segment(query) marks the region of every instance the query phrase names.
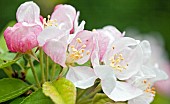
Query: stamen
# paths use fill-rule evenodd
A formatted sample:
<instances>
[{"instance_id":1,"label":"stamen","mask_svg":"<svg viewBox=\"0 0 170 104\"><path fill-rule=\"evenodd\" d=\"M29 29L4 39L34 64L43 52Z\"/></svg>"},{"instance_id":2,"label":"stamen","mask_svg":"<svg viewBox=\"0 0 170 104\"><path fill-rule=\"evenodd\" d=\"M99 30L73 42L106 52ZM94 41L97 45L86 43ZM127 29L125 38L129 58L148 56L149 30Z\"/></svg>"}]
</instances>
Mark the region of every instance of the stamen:
<instances>
[{"instance_id":1,"label":"stamen","mask_svg":"<svg viewBox=\"0 0 170 104\"><path fill-rule=\"evenodd\" d=\"M75 40L79 43L82 43L82 40L79 38L78 38Z\"/></svg>"},{"instance_id":2,"label":"stamen","mask_svg":"<svg viewBox=\"0 0 170 104\"><path fill-rule=\"evenodd\" d=\"M122 72L122 70L126 69L128 65L127 63L125 66L119 64L124 60L124 59L122 54L115 54L114 56L109 59L111 61L110 66L115 69L121 72Z\"/></svg>"},{"instance_id":3,"label":"stamen","mask_svg":"<svg viewBox=\"0 0 170 104\"><path fill-rule=\"evenodd\" d=\"M151 93L155 95L156 92L154 87L151 87L151 83L146 80L144 80L143 83L146 84L147 84L147 86L145 90L144 91L148 93Z\"/></svg>"},{"instance_id":4,"label":"stamen","mask_svg":"<svg viewBox=\"0 0 170 104\"><path fill-rule=\"evenodd\" d=\"M69 47L71 47L71 51L74 53L70 54L70 59L71 57L72 61L75 61L79 59L83 58L84 55L83 55L85 51L86 46L84 43L84 46L83 44L79 50L74 47L76 46L72 45ZM75 40L79 43L81 43L82 42L80 38L78 38ZM86 54L89 54L91 52L87 51Z\"/></svg>"},{"instance_id":5,"label":"stamen","mask_svg":"<svg viewBox=\"0 0 170 104\"><path fill-rule=\"evenodd\" d=\"M90 51L88 51L87 50L86 55L89 55L90 53Z\"/></svg>"}]
</instances>

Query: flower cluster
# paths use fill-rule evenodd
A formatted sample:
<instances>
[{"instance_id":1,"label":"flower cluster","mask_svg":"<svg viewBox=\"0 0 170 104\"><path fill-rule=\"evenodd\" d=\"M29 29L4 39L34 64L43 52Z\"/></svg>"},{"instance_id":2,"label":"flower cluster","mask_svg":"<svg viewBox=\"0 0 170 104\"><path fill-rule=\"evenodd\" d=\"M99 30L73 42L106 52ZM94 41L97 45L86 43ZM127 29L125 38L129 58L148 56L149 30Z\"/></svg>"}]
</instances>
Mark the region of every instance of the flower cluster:
<instances>
[{"instance_id":1,"label":"flower cluster","mask_svg":"<svg viewBox=\"0 0 170 104\"><path fill-rule=\"evenodd\" d=\"M72 82L77 88L85 89L93 86L96 79L100 79L101 86L104 93L111 99L115 101L126 101L130 104L149 104L153 100L155 93L155 89L152 85L157 81L167 79L167 75L163 71L162 72L156 62L153 66L150 62L151 54L151 50L150 43L146 40L142 41L133 39L129 37L125 37L125 32L122 33L113 26L106 26L101 29L95 29L91 31L84 29L85 21L82 21L79 25L78 21L80 13L76 11L74 7L65 4L63 5L61 4L56 6L52 14L47 16L47 18L43 18L40 14L40 10L38 6L33 2L26 2L19 7L16 14L17 16L17 23L13 27L9 27L5 30L4 35L7 45L10 51L15 52L27 53L36 47L41 47L48 56L56 63L64 67L68 67L69 69L67 73L66 78ZM90 61L91 65L86 65L84 64Z\"/></svg>"}]
</instances>

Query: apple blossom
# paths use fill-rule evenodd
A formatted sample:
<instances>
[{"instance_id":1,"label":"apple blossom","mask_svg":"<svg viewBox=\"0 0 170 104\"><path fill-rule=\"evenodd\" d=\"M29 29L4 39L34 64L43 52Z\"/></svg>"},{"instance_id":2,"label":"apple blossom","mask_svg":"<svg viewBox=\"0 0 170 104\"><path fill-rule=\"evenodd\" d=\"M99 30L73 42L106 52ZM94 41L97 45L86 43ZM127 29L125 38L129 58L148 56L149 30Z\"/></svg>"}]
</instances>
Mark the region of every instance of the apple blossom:
<instances>
[{"instance_id":1,"label":"apple blossom","mask_svg":"<svg viewBox=\"0 0 170 104\"><path fill-rule=\"evenodd\" d=\"M168 77L166 73L162 70L160 70L157 64L153 65L150 63L148 63L150 58L151 58L151 50L150 43L147 41L142 41L140 44L140 45L142 48L145 58L143 58L143 63L142 68L137 74L132 77L131 78L128 82L140 89L143 90L143 94L134 98L129 100L128 103L129 104L137 104L135 103L142 104L148 104L152 102L154 98L156 92L154 86L153 88L154 83L158 81L167 79Z\"/></svg>"},{"instance_id":2,"label":"apple blossom","mask_svg":"<svg viewBox=\"0 0 170 104\"><path fill-rule=\"evenodd\" d=\"M36 39L37 39L37 37L41 31L43 29L38 25L30 25L23 23L18 23L13 26L14 27L9 27L5 30L4 35L7 45L9 50L13 52L19 52L24 53L30 50L38 45L38 43Z\"/></svg>"},{"instance_id":3,"label":"apple blossom","mask_svg":"<svg viewBox=\"0 0 170 104\"><path fill-rule=\"evenodd\" d=\"M69 43L75 36L76 35L69 35L73 28L74 29L76 30L72 33L76 33L83 30L85 22L83 21L78 27L78 21L79 13L78 11L76 15L76 11L75 8L69 5L57 5L54 11L51 16L49 14L48 16L48 20L45 19L47 18L44 18L43 23L45 28L44 29L38 37L38 42L40 47L41 46L46 54L51 57L52 60L57 63L63 66L65 66L66 57L66 53L67 47Z\"/></svg>"},{"instance_id":4,"label":"apple blossom","mask_svg":"<svg viewBox=\"0 0 170 104\"><path fill-rule=\"evenodd\" d=\"M102 60L105 53L108 47L111 43L117 39L118 39L124 36L124 33L118 32L120 31L115 28L116 27L110 26L106 26L101 29L99 29L95 30L99 33L96 35L96 40L98 44L99 50L99 59Z\"/></svg>"},{"instance_id":5,"label":"apple blossom","mask_svg":"<svg viewBox=\"0 0 170 104\"><path fill-rule=\"evenodd\" d=\"M125 82L121 82L116 80L116 77L120 78L120 80L124 80L129 78L133 75L137 73L140 68L141 62L142 64L142 60L141 56L142 54L140 46L135 47L137 48L131 49L130 46L136 46L138 43L139 42L131 38L125 37L126 38L121 38L116 41L113 42L110 46L113 46L113 43L114 43L114 49L116 50L113 50L113 47L110 47L111 48L106 55L113 55L122 52L126 56L128 60L125 62L129 62L127 68L127 69L122 65L122 68L119 67L115 65L114 68L113 68L109 62L106 62L106 65L97 65L92 67L94 67L94 71L91 69L85 68L87 69L81 68L83 69L79 68L70 70L69 71L66 77L74 83L76 87L82 88L86 88L92 86L94 82L94 81L97 77L101 79L101 82L102 88L105 94L109 96L112 99L116 101L125 101L129 99L131 99L142 94L142 90L139 89L134 87L131 85ZM95 58L91 58L97 61L99 61L98 55L95 55L99 53L98 52L94 54L94 52L92 53L92 57L96 56ZM123 57L120 55L122 57L120 57L116 55L117 61L121 61L118 59ZM138 64L136 64L136 57L140 57L138 58ZM94 45L96 46L94 51L96 51L98 45ZM106 61L110 61L109 59L105 59ZM134 89L136 93L134 94L131 93L134 92ZM115 48L117 45L118 47L119 48ZM115 53L113 52L111 52L111 51L115 51ZM96 34L98 34L95 30ZM117 62L118 64L121 62ZM121 50L121 51L119 50L120 48ZM86 79L86 80L83 79L87 78ZM128 52L123 52L126 51ZM125 69L127 70L123 70L124 69ZM85 72L88 71L90 72ZM122 72L125 71L127 72ZM120 93L121 95L118 94ZM118 96L115 95L117 94ZM87 81L88 79L88 83Z\"/></svg>"},{"instance_id":6,"label":"apple blossom","mask_svg":"<svg viewBox=\"0 0 170 104\"><path fill-rule=\"evenodd\" d=\"M33 2L25 2L19 7L16 14L18 23L17 23L12 27L8 27L4 32L4 36L9 50L13 52L19 52L24 53L31 50L33 48L37 46L38 46L37 37L42 30L42 23L40 21L40 11L38 6Z\"/></svg>"}]
</instances>

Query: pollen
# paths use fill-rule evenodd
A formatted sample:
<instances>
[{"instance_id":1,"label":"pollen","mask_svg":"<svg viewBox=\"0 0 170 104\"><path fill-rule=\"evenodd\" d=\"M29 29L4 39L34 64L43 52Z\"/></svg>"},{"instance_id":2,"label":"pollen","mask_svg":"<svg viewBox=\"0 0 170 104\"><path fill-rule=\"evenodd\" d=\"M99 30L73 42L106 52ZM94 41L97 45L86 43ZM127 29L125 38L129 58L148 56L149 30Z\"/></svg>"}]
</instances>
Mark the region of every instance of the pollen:
<instances>
[{"instance_id":1,"label":"pollen","mask_svg":"<svg viewBox=\"0 0 170 104\"><path fill-rule=\"evenodd\" d=\"M155 87L151 87L151 83L146 80L143 80L143 82L146 86L146 89L144 91L148 93L151 93L155 95L156 91L155 92Z\"/></svg>"},{"instance_id":2,"label":"pollen","mask_svg":"<svg viewBox=\"0 0 170 104\"><path fill-rule=\"evenodd\" d=\"M116 70L120 71L121 72L127 68L128 64L124 65L120 65L120 64L124 59L122 54L115 54L114 56L110 58L111 64L110 62L110 66Z\"/></svg>"},{"instance_id":3,"label":"pollen","mask_svg":"<svg viewBox=\"0 0 170 104\"><path fill-rule=\"evenodd\" d=\"M52 20L50 20L51 16L49 15L48 14L47 19L45 17L43 20L43 25L44 27L53 26L58 26L57 21L56 19Z\"/></svg>"},{"instance_id":4,"label":"pollen","mask_svg":"<svg viewBox=\"0 0 170 104\"><path fill-rule=\"evenodd\" d=\"M82 43L82 40L79 38L78 38L75 40L79 43Z\"/></svg>"},{"instance_id":5,"label":"pollen","mask_svg":"<svg viewBox=\"0 0 170 104\"><path fill-rule=\"evenodd\" d=\"M73 62L79 59L84 58L82 57L86 54L90 54L90 51L86 50L85 52L86 45L84 44L78 49L75 47L79 44L82 44L82 40L79 38L77 38L76 41L77 42L76 45L72 45L70 46L71 48L71 54L69 55L71 59Z\"/></svg>"}]
</instances>

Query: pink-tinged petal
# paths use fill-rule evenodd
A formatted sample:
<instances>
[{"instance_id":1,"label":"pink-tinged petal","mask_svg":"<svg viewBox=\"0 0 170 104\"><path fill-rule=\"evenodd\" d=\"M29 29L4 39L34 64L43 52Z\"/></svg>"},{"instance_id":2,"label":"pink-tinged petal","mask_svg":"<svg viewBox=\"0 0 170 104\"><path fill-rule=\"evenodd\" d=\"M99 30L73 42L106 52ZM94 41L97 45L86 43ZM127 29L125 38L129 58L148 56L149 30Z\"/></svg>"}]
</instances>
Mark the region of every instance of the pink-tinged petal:
<instances>
[{"instance_id":1,"label":"pink-tinged petal","mask_svg":"<svg viewBox=\"0 0 170 104\"><path fill-rule=\"evenodd\" d=\"M30 25L26 23L18 23L13 26L14 27L9 27L5 30L4 35L7 45L9 50L13 52L19 52L24 53L30 50L38 45L37 38L37 37L42 30L41 26L37 25Z\"/></svg>"},{"instance_id":2,"label":"pink-tinged petal","mask_svg":"<svg viewBox=\"0 0 170 104\"><path fill-rule=\"evenodd\" d=\"M76 34L81 31L84 30L85 21L82 21L79 26L78 21L80 13L79 11L78 11L75 18L74 23L74 34Z\"/></svg>"},{"instance_id":3,"label":"pink-tinged petal","mask_svg":"<svg viewBox=\"0 0 170 104\"><path fill-rule=\"evenodd\" d=\"M110 57L111 57L115 54L120 52L127 47L132 46L134 46L138 44L138 40L137 42L135 39L128 37L123 37L118 39L109 46L107 47L109 47L105 55L104 54L104 59L103 60L105 64L109 64L111 62L109 61Z\"/></svg>"},{"instance_id":4,"label":"pink-tinged petal","mask_svg":"<svg viewBox=\"0 0 170 104\"><path fill-rule=\"evenodd\" d=\"M128 37L124 37L117 40L118 41L113 42L112 46L114 46L114 52L116 53L122 51L125 47L134 46L138 44L138 41L132 38ZM111 46L111 48L112 48L112 47Z\"/></svg>"},{"instance_id":5,"label":"pink-tinged petal","mask_svg":"<svg viewBox=\"0 0 170 104\"><path fill-rule=\"evenodd\" d=\"M147 63L151 57L151 47L149 41L144 40L144 41L141 42L140 45L142 49L143 53L143 57L144 63Z\"/></svg>"},{"instance_id":6,"label":"pink-tinged petal","mask_svg":"<svg viewBox=\"0 0 170 104\"><path fill-rule=\"evenodd\" d=\"M107 78L110 77L114 77L115 81L116 79L114 75L114 73L112 67L105 65L100 65L95 67L94 66L94 71L97 76L101 79L102 79L102 80Z\"/></svg>"},{"instance_id":7,"label":"pink-tinged petal","mask_svg":"<svg viewBox=\"0 0 170 104\"><path fill-rule=\"evenodd\" d=\"M54 62L59 64L64 67L67 65L65 65L66 59L67 44L68 45L67 43L68 35L66 35L59 39L51 39L46 42L43 47L44 52L49 56L50 56L50 57Z\"/></svg>"},{"instance_id":8,"label":"pink-tinged petal","mask_svg":"<svg viewBox=\"0 0 170 104\"><path fill-rule=\"evenodd\" d=\"M116 81L116 86L115 87L110 94L111 95L107 95L108 97L115 101L126 101L134 98L143 94L143 91L135 87L134 87L131 85L125 82L122 82Z\"/></svg>"},{"instance_id":9,"label":"pink-tinged petal","mask_svg":"<svg viewBox=\"0 0 170 104\"><path fill-rule=\"evenodd\" d=\"M123 37L125 34L125 32L121 33L116 27L112 26L106 26L102 29L109 31L115 38Z\"/></svg>"},{"instance_id":10,"label":"pink-tinged petal","mask_svg":"<svg viewBox=\"0 0 170 104\"><path fill-rule=\"evenodd\" d=\"M71 19L74 20L76 15L76 11L74 7L70 5L64 4L65 5L60 4L56 6L54 11L52 15L54 16L50 18L52 19L56 19L54 18L60 15L66 14L66 15L70 16ZM60 13L59 14L59 12L60 12Z\"/></svg>"},{"instance_id":11,"label":"pink-tinged petal","mask_svg":"<svg viewBox=\"0 0 170 104\"><path fill-rule=\"evenodd\" d=\"M21 4L17 11L16 16L18 22L22 22L33 23L34 25L34 23L42 26L42 24L40 20L40 10L38 6L38 5L31 1L27 2L26 2L22 4Z\"/></svg>"},{"instance_id":12,"label":"pink-tinged petal","mask_svg":"<svg viewBox=\"0 0 170 104\"><path fill-rule=\"evenodd\" d=\"M115 41L115 37L113 37L111 33L103 29L98 29L97 31L98 33L96 37L97 41L98 41L99 51L99 57L101 61L103 57L107 50L107 49L111 42Z\"/></svg>"},{"instance_id":13,"label":"pink-tinged petal","mask_svg":"<svg viewBox=\"0 0 170 104\"><path fill-rule=\"evenodd\" d=\"M55 9L53 13L52 12L51 20L57 20L57 24L60 29L67 30L71 31L73 27L73 23L76 15L76 12L75 8L69 5L60 5L56 8L58 9Z\"/></svg>"},{"instance_id":14,"label":"pink-tinged petal","mask_svg":"<svg viewBox=\"0 0 170 104\"><path fill-rule=\"evenodd\" d=\"M76 36L72 41L70 44L70 46L74 46L76 48L74 49L81 50L83 45L86 45L86 47L82 49L84 49L83 55L84 56L76 61L78 64L83 64L89 60L90 58L90 56L92 52L94 45L93 36L97 34L94 32L89 31L85 30L80 32L76 35ZM74 52L71 51L71 47L69 47L69 52L70 54ZM82 42L81 43L77 42L77 39L80 39Z\"/></svg>"},{"instance_id":15,"label":"pink-tinged petal","mask_svg":"<svg viewBox=\"0 0 170 104\"><path fill-rule=\"evenodd\" d=\"M125 62L126 61L128 65L126 69L125 69L121 72L117 72L116 75L117 78L121 80L125 80L128 79L134 75L138 72L140 72L138 71L142 68L141 67L143 60L143 56L142 58L143 55L141 47L138 45L137 46L137 47L131 51L131 52L127 58L125 58Z\"/></svg>"},{"instance_id":16,"label":"pink-tinged petal","mask_svg":"<svg viewBox=\"0 0 170 104\"><path fill-rule=\"evenodd\" d=\"M74 85L79 88L85 89L94 85L94 83L97 78L95 74L93 69L89 67L83 66L78 66L76 67L70 67L70 68L66 76L66 78L72 82L73 82Z\"/></svg>"},{"instance_id":17,"label":"pink-tinged petal","mask_svg":"<svg viewBox=\"0 0 170 104\"><path fill-rule=\"evenodd\" d=\"M59 29L55 26L48 26L50 27L46 27L40 34L37 39L38 39L39 46L43 46L49 39L59 39L65 35L68 34L68 33L64 31Z\"/></svg>"},{"instance_id":18,"label":"pink-tinged petal","mask_svg":"<svg viewBox=\"0 0 170 104\"><path fill-rule=\"evenodd\" d=\"M95 38L94 40L96 41L95 44L93 51L91 55L91 61L93 68L100 65L99 60L99 49L98 42Z\"/></svg>"}]
</instances>

